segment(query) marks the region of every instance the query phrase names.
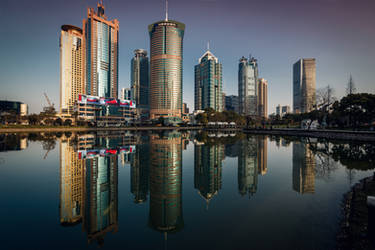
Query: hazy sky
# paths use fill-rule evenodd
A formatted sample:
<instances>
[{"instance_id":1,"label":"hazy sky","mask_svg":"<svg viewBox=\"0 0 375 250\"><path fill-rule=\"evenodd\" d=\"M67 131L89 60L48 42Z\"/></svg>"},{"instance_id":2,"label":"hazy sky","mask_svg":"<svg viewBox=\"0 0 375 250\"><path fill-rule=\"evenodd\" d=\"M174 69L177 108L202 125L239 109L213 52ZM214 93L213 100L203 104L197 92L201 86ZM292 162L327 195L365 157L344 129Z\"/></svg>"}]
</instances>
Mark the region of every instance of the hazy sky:
<instances>
[{"instance_id":1,"label":"hazy sky","mask_svg":"<svg viewBox=\"0 0 375 250\"><path fill-rule=\"evenodd\" d=\"M184 100L193 111L194 95L194 66L205 51L207 42L210 41L210 48L223 64L223 90L228 95L237 93L238 77L237 73L239 57L251 54L258 59L260 76L267 79L269 84L269 113L275 112L275 106L279 104L284 105L292 103L292 64L300 58L315 57L317 62L317 89L330 84L335 90L336 96L341 97L344 93L350 72L359 92L375 92L375 0L169 0L169 18L186 24L184 43L184 81ZM23 101L29 104L31 112L39 112L46 103L43 96L43 91L47 93L57 108L59 105L59 38L61 25L70 24L82 27L82 21L87 15L87 7L96 8L97 0L1 0L0 19L0 99ZM147 26L156 21L164 19L164 0L104 0L107 16L111 19L116 18L120 21L119 56L119 88L130 86L130 63L134 49L141 48L149 49L149 37Z\"/></svg>"}]
</instances>

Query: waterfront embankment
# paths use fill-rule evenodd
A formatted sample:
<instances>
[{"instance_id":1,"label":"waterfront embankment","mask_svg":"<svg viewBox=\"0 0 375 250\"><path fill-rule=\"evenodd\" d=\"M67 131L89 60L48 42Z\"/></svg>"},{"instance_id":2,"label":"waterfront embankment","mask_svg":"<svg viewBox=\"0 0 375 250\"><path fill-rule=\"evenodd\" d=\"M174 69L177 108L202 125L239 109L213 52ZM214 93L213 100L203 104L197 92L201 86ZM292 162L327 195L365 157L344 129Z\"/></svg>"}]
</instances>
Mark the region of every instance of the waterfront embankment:
<instances>
[{"instance_id":1,"label":"waterfront embankment","mask_svg":"<svg viewBox=\"0 0 375 250\"><path fill-rule=\"evenodd\" d=\"M344 195L344 200L342 205L343 215L340 226L340 232L337 237L337 249L374 249L374 222L371 216L375 216L374 214L369 214L369 210L367 206L367 196L375 196L375 175L370 177L363 179L358 183L354 185L348 193Z\"/></svg>"},{"instance_id":2,"label":"waterfront embankment","mask_svg":"<svg viewBox=\"0 0 375 250\"><path fill-rule=\"evenodd\" d=\"M334 140L339 140L360 141L364 141L375 142L375 132L371 131L358 131L336 130L321 130L323 129L315 130L293 129L253 129L247 128L243 130L246 133L253 134L274 135L297 136L305 137L322 138Z\"/></svg>"},{"instance_id":3,"label":"waterfront embankment","mask_svg":"<svg viewBox=\"0 0 375 250\"><path fill-rule=\"evenodd\" d=\"M47 133L60 132L81 132L104 131L140 131L163 130L200 130L204 127L159 127L155 126L141 127L133 127L41 127L35 128L31 127L15 128L0 128L0 134L3 133L36 133L43 132Z\"/></svg>"}]
</instances>

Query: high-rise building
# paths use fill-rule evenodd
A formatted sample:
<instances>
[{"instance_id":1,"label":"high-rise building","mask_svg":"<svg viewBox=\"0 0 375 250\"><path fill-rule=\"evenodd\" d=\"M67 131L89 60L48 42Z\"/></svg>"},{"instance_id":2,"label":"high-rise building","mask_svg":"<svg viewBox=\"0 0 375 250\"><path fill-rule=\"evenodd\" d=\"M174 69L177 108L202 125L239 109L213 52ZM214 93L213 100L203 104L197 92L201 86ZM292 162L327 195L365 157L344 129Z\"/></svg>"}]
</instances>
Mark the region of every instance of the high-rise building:
<instances>
[{"instance_id":1,"label":"high-rise building","mask_svg":"<svg viewBox=\"0 0 375 250\"><path fill-rule=\"evenodd\" d=\"M88 8L88 15L87 19L83 20L83 30L85 42L85 53L86 67L85 71L86 79L86 93L93 96L118 98L118 41L119 23L117 19L110 21L104 13L104 6L102 0L98 5L98 9L96 13L93 8Z\"/></svg>"},{"instance_id":2,"label":"high-rise building","mask_svg":"<svg viewBox=\"0 0 375 250\"><path fill-rule=\"evenodd\" d=\"M239 105L239 113L248 116L258 116L257 96L258 90L257 92L258 78L258 66L257 61L254 57L248 58L242 57L239 64L238 81Z\"/></svg>"},{"instance_id":3,"label":"high-rise building","mask_svg":"<svg viewBox=\"0 0 375 250\"><path fill-rule=\"evenodd\" d=\"M228 96L225 96L225 110L229 111L233 111L238 113L239 111L239 100L238 96L232 95Z\"/></svg>"},{"instance_id":4,"label":"high-rise building","mask_svg":"<svg viewBox=\"0 0 375 250\"><path fill-rule=\"evenodd\" d=\"M160 117L175 119L180 119L182 111L182 75L183 43L185 24L172 20L168 20L168 14L166 14L166 19L155 23L148 26L149 36L150 34L150 119L157 119Z\"/></svg>"},{"instance_id":5,"label":"high-rise building","mask_svg":"<svg viewBox=\"0 0 375 250\"><path fill-rule=\"evenodd\" d=\"M260 117L267 118L268 116L268 84L267 80L263 78L259 78L258 81L258 113Z\"/></svg>"},{"instance_id":6,"label":"high-rise building","mask_svg":"<svg viewBox=\"0 0 375 250\"><path fill-rule=\"evenodd\" d=\"M120 92L120 99L125 100L133 100L132 92L130 88L122 88Z\"/></svg>"},{"instance_id":7,"label":"high-rise building","mask_svg":"<svg viewBox=\"0 0 375 250\"><path fill-rule=\"evenodd\" d=\"M301 59L293 65L293 109L294 113L305 113L309 112L313 110L316 104L316 61L313 57L308 59Z\"/></svg>"},{"instance_id":8,"label":"high-rise building","mask_svg":"<svg viewBox=\"0 0 375 250\"><path fill-rule=\"evenodd\" d=\"M282 116L281 115L281 106L279 103L276 107L276 115Z\"/></svg>"},{"instance_id":9,"label":"high-rise building","mask_svg":"<svg viewBox=\"0 0 375 250\"><path fill-rule=\"evenodd\" d=\"M60 109L60 113L72 114L74 111L74 105L78 98L78 94L85 94L84 79L83 71L84 73L83 40L83 36L82 29L71 25L64 25L61 27L60 44Z\"/></svg>"},{"instance_id":10,"label":"high-rise building","mask_svg":"<svg viewBox=\"0 0 375 250\"><path fill-rule=\"evenodd\" d=\"M208 49L198 61L199 62L195 67L195 110L203 110L207 108L211 108L217 111L222 112L222 65L214 55L213 55Z\"/></svg>"},{"instance_id":11,"label":"high-rise building","mask_svg":"<svg viewBox=\"0 0 375 250\"><path fill-rule=\"evenodd\" d=\"M131 84L132 100L136 102L137 108L144 109L149 109L149 61L147 55L147 51L143 49L136 49L134 52L134 56L131 61Z\"/></svg>"}]
</instances>

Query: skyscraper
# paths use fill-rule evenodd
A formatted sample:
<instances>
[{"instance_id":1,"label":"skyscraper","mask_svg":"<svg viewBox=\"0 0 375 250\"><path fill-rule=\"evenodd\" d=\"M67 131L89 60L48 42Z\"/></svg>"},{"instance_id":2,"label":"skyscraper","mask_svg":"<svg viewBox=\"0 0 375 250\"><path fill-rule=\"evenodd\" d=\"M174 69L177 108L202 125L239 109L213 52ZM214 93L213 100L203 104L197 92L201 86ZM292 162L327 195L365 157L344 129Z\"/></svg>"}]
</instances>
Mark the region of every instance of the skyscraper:
<instances>
[{"instance_id":1,"label":"skyscraper","mask_svg":"<svg viewBox=\"0 0 375 250\"><path fill-rule=\"evenodd\" d=\"M259 78L258 81L258 113L260 117L267 118L268 116L268 84L267 80L263 78Z\"/></svg>"},{"instance_id":2,"label":"skyscraper","mask_svg":"<svg viewBox=\"0 0 375 250\"><path fill-rule=\"evenodd\" d=\"M232 95L228 96L225 96L225 110L229 111L233 111L238 113L239 111L239 101L238 96Z\"/></svg>"},{"instance_id":3,"label":"skyscraper","mask_svg":"<svg viewBox=\"0 0 375 250\"><path fill-rule=\"evenodd\" d=\"M166 19L155 23L148 26L150 38L150 119L156 119L160 117L171 118L181 118L182 106L182 70L183 48L183 39L185 27L185 24L176 21L168 20L168 14L166 14Z\"/></svg>"},{"instance_id":4,"label":"skyscraper","mask_svg":"<svg viewBox=\"0 0 375 250\"><path fill-rule=\"evenodd\" d=\"M238 81L239 105L239 112L244 115L251 116L258 116L257 97L258 70L257 60L253 57L249 58L242 57L239 64Z\"/></svg>"},{"instance_id":5,"label":"skyscraper","mask_svg":"<svg viewBox=\"0 0 375 250\"><path fill-rule=\"evenodd\" d=\"M87 19L83 20L84 37L85 41L86 73L86 93L89 95L118 98L118 41L119 23L117 19L111 21L104 15L104 6L102 0L98 5L98 9L96 13L93 8L88 8L88 15Z\"/></svg>"},{"instance_id":6,"label":"skyscraper","mask_svg":"<svg viewBox=\"0 0 375 250\"><path fill-rule=\"evenodd\" d=\"M149 63L147 55L147 51L142 49L136 49L134 52L134 56L131 61L131 84L132 98L136 103L138 108L145 109L149 109Z\"/></svg>"},{"instance_id":7,"label":"skyscraper","mask_svg":"<svg viewBox=\"0 0 375 250\"><path fill-rule=\"evenodd\" d=\"M120 92L120 99L127 100L132 100L132 98L131 89L129 88L122 88Z\"/></svg>"},{"instance_id":8,"label":"skyscraper","mask_svg":"<svg viewBox=\"0 0 375 250\"><path fill-rule=\"evenodd\" d=\"M222 64L218 60L208 49L198 61L199 62L195 67L195 110L203 110L207 108L211 108L217 111L222 112Z\"/></svg>"},{"instance_id":9,"label":"skyscraper","mask_svg":"<svg viewBox=\"0 0 375 250\"><path fill-rule=\"evenodd\" d=\"M308 59L301 59L293 65L293 109L294 113L305 113L309 112L313 110L316 103L316 61L313 57Z\"/></svg>"},{"instance_id":10,"label":"skyscraper","mask_svg":"<svg viewBox=\"0 0 375 250\"><path fill-rule=\"evenodd\" d=\"M83 76L84 69L83 46L83 38L82 29L71 25L64 25L61 27L60 46L60 113L73 114L74 104L78 98L78 94L85 94L84 81L84 74Z\"/></svg>"}]
</instances>

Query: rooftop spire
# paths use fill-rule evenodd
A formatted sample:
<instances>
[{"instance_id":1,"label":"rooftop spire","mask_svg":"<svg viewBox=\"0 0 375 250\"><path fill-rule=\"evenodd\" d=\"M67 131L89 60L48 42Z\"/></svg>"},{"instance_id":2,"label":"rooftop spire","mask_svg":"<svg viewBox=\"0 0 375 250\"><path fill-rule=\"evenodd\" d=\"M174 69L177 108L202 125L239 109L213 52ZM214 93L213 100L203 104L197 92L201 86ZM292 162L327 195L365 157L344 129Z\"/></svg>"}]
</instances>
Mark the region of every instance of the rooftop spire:
<instances>
[{"instance_id":1,"label":"rooftop spire","mask_svg":"<svg viewBox=\"0 0 375 250\"><path fill-rule=\"evenodd\" d=\"M168 0L166 0L166 6L165 13L166 11L165 21L168 21Z\"/></svg>"},{"instance_id":2,"label":"rooftop spire","mask_svg":"<svg viewBox=\"0 0 375 250\"><path fill-rule=\"evenodd\" d=\"M210 48L210 44L208 40L207 45L207 49L209 52Z\"/></svg>"}]
</instances>

